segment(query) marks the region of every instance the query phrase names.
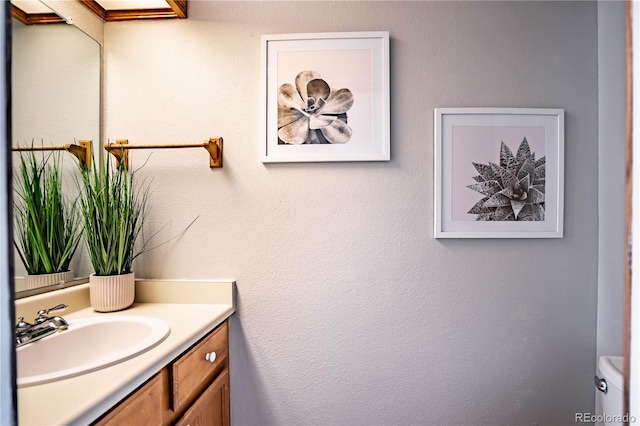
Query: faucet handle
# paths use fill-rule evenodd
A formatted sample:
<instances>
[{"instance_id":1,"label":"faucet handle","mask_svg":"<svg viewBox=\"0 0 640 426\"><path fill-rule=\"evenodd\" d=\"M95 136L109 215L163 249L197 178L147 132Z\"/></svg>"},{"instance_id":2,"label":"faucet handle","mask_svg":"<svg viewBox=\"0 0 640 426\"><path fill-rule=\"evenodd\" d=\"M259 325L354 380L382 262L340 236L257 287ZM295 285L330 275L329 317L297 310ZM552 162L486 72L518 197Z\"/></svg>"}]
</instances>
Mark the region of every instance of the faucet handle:
<instances>
[{"instance_id":1,"label":"faucet handle","mask_svg":"<svg viewBox=\"0 0 640 426\"><path fill-rule=\"evenodd\" d=\"M65 304L60 304L48 309L45 314L61 312L65 310L69 306Z\"/></svg>"},{"instance_id":2,"label":"faucet handle","mask_svg":"<svg viewBox=\"0 0 640 426\"><path fill-rule=\"evenodd\" d=\"M50 313L55 313L64 311L69 306L64 304L60 304L46 310L42 310L38 311L36 321L36 323L40 323L45 321Z\"/></svg>"},{"instance_id":3,"label":"faucet handle","mask_svg":"<svg viewBox=\"0 0 640 426\"><path fill-rule=\"evenodd\" d=\"M24 317L19 317L16 326L16 330L19 331L26 329L32 326L32 324L30 324L24 321Z\"/></svg>"}]
</instances>

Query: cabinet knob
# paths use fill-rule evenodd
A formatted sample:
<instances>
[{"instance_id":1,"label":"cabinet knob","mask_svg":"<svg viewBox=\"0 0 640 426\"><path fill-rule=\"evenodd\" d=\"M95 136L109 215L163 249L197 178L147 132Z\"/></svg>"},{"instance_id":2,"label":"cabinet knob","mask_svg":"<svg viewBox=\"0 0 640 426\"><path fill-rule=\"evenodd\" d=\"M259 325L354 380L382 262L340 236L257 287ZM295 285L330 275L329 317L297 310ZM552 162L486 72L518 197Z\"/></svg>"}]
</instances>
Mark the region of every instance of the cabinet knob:
<instances>
[{"instance_id":1,"label":"cabinet knob","mask_svg":"<svg viewBox=\"0 0 640 426\"><path fill-rule=\"evenodd\" d=\"M210 352L205 355L205 359L208 361L213 363L215 361L216 357L216 352Z\"/></svg>"}]
</instances>

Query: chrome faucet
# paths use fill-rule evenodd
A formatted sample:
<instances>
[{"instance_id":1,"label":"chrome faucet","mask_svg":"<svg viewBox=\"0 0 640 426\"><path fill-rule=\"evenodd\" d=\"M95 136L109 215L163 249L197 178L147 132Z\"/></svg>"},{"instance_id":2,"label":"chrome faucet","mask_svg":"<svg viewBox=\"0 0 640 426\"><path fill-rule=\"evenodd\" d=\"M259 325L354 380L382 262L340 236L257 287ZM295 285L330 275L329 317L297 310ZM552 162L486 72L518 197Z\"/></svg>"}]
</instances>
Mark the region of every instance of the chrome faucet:
<instances>
[{"instance_id":1,"label":"chrome faucet","mask_svg":"<svg viewBox=\"0 0 640 426\"><path fill-rule=\"evenodd\" d=\"M63 331L68 328L68 322L59 316L50 317L48 314L65 311L68 305L60 304L49 309L38 311L34 324L26 323L23 317L18 318L18 322L16 325L16 348L26 344L34 342L43 338L56 332Z\"/></svg>"}]
</instances>

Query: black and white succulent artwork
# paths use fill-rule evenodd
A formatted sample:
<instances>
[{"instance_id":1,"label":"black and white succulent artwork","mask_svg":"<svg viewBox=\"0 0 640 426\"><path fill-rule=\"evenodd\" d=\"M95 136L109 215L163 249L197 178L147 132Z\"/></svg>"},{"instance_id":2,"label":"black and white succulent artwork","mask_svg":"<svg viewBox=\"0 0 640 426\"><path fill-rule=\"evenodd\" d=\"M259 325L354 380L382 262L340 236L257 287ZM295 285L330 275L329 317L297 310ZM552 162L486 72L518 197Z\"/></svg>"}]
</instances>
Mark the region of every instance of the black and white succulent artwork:
<instances>
[{"instance_id":1,"label":"black and white succulent artwork","mask_svg":"<svg viewBox=\"0 0 640 426\"><path fill-rule=\"evenodd\" d=\"M345 144L350 140L353 132L351 127L347 123L347 113L354 103L353 93L348 88L334 89L316 71L308 70L298 73L295 79L295 86L289 83L282 84L278 90L278 143L298 145L303 144Z\"/></svg>"},{"instance_id":2,"label":"black and white succulent artwork","mask_svg":"<svg viewBox=\"0 0 640 426\"><path fill-rule=\"evenodd\" d=\"M477 202L467 213L476 215L476 221L545 221L545 176L546 166L545 157L536 160L525 137L518 148L515 156L505 143L501 142L499 164L489 162L488 164L472 163L479 174L472 178L477 182L467 187L483 195L482 199Z\"/></svg>"}]
</instances>

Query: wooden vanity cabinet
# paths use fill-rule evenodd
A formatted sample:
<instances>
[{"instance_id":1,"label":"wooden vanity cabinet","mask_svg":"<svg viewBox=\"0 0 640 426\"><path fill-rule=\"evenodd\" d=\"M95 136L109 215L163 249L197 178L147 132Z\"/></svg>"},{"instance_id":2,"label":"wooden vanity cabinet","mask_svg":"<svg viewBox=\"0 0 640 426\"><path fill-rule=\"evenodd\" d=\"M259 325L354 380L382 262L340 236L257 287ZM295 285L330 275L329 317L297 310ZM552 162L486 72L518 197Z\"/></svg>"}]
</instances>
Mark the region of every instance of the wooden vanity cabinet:
<instances>
[{"instance_id":1,"label":"wooden vanity cabinet","mask_svg":"<svg viewBox=\"0 0 640 426\"><path fill-rule=\"evenodd\" d=\"M97 426L109 425L144 426L164 426L168 425L193 426L205 425L230 426L229 372L228 357L228 322L225 321L164 368L96 422Z\"/></svg>"}]
</instances>

